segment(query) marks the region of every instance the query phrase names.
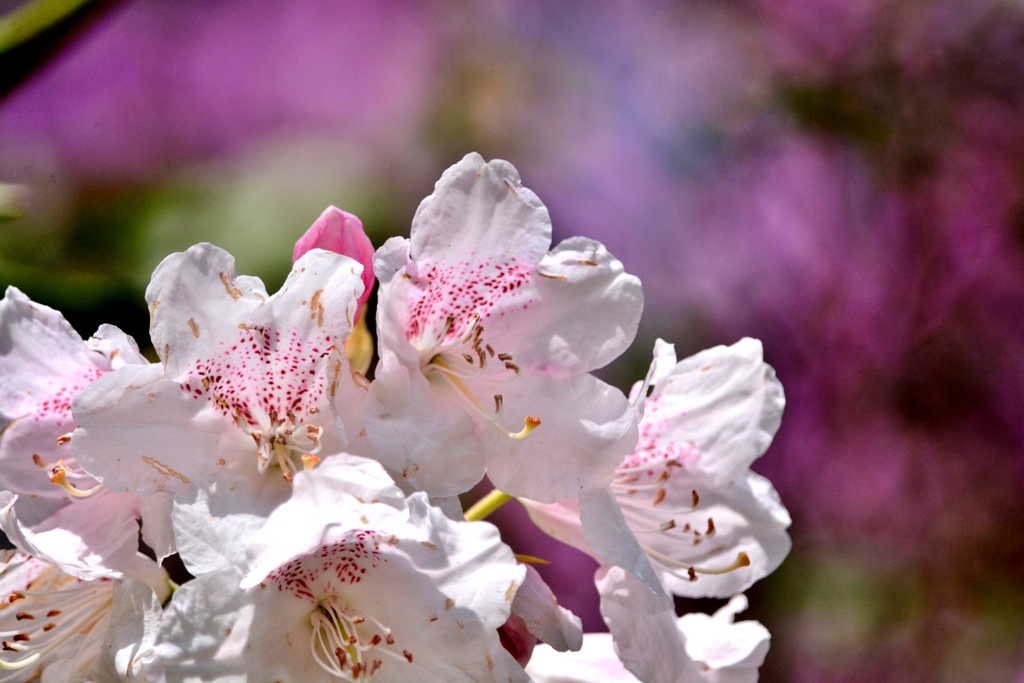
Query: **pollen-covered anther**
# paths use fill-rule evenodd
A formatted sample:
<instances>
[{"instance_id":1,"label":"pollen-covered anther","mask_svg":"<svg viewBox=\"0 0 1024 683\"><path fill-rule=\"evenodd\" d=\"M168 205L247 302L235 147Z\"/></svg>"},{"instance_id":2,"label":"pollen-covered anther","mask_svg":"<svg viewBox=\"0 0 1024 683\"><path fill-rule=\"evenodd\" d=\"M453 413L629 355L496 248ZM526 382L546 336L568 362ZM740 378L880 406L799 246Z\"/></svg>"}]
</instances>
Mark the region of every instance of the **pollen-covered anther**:
<instances>
[{"instance_id":1,"label":"pollen-covered anther","mask_svg":"<svg viewBox=\"0 0 1024 683\"><path fill-rule=\"evenodd\" d=\"M534 417L528 416L524 418L524 428L519 432L513 434L509 434L510 438L518 440L525 439L531 433L541 424L541 419Z\"/></svg>"},{"instance_id":2,"label":"pollen-covered anther","mask_svg":"<svg viewBox=\"0 0 1024 683\"><path fill-rule=\"evenodd\" d=\"M83 490L76 488L67 481L68 474L82 478L88 475L74 473L70 471L62 458L51 468L49 477L51 482L64 490L72 496L76 498L83 498L91 496L100 492L105 488L102 484Z\"/></svg>"}]
</instances>

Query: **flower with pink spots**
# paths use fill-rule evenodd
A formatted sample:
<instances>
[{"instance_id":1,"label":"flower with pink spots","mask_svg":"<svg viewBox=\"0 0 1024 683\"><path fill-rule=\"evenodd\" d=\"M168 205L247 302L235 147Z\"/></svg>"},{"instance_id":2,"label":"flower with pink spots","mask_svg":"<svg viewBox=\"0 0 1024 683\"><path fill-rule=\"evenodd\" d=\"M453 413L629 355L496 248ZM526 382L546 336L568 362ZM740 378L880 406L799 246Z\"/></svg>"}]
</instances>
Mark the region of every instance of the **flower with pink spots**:
<instances>
[{"instance_id":1,"label":"flower with pink spots","mask_svg":"<svg viewBox=\"0 0 1024 683\"><path fill-rule=\"evenodd\" d=\"M158 645L168 682L265 680L311 683L365 680L386 683L418 681L439 683L529 681L522 669L503 648L496 630L505 622L524 573L494 527L486 522L458 522L449 519L420 492L406 499L377 462L341 454L312 471L296 474L292 499L276 510L251 542L249 574L243 578L234 567L204 576L181 587L168 607Z\"/></svg>"},{"instance_id":2,"label":"flower with pink spots","mask_svg":"<svg viewBox=\"0 0 1024 683\"><path fill-rule=\"evenodd\" d=\"M148 495L161 492L175 493L174 516L185 506L205 508L211 521L196 535L175 530L178 552L194 574L233 564L242 556L241 544L289 494L293 475L346 448L359 449L362 405L368 382L350 370L342 348L351 327L362 286L359 264L347 257L315 249L300 257L280 292L268 297L259 279L234 275L234 258L216 246L201 244L167 258L156 270L146 294L151 313L151 337L162 364L123 367L91 384L72 404L78 426L71 443L79 462L110 489Z\"/></svg>"},{"instance_id":3,"label":"flower with pink spots","mask_svg":"<svg viewBox=\"0 0 1024 683\"><path fill-rule=\"evenodd\" d=\"M652 369L653 392L644 400L647 382L634 389L634 400L645 405L637 449L621 464L609 489L622 513L610 509L600 516L588 511L595 507L588 497L547 505L523 501L535 523L547 533L603 560L631 571L650 587L651 582L633 567L642 551L649 559L660 582L670 593L690 597L730 597L775 570L790 551L789 516L769 480L749 471L749 465L767 449L781 421L784 400L782 388L771 367L764 362L761 342L746 338L729 347L717 346L676 363L674 347L659 340ZM606 556L614 550L627 556L614 562Z\"/></svg>"},{"instance_id":4,"label":"flower with pink spots","mask_svg":"<svg viewBox=\"0 0 1024 683\"><path fill-rule=\"evenodd\" d=\"M110 492L77 465L66 436L76 427L70 412L73 398L97 378L120 367L148 365L133 340L115 327L103 324L92 339L84 342L58 311L34 302L12 286L0 302L0 508L0 527L19 548L57 564L62 570L87 580L123 570L132 560L138 547L138 518L145 518L146 540L162 558L174 551L169 519L160 514L162 501L154 499L151 506L134 495Z\"/></svg>"},{"instance_id":5,"label":"flower with pink spots","mask_svg":"<svg viewBox=\"0 0 1024 683\"><path fill-rule=\"evenodd\" d=\"M418 489L439 497L465 492L487 474L497 487L511 494L549 502L607 486L623 456L631 451L638 437L634 418L624 394L588 374L621 354L634 338L642 307L641 285L596 241L572 237L552 249L549 212L533 192L523 186L514 167L505 161L486 162L473 153L446 171L414 216L410 239L392 238L375 255L375 271L380 282L378 320L380 361L367 403L366 429L382 463Z\"/></svg>"}]
</instances>

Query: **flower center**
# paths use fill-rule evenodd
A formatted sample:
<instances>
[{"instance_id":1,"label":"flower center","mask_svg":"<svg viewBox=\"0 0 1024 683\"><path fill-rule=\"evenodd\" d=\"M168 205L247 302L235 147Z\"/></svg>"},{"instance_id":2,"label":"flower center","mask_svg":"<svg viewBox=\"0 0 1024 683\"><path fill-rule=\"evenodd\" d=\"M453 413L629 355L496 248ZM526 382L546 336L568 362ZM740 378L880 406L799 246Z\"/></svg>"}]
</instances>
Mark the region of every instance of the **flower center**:
<instances>
[{"instance_id":1,"label":"flower center","mask_svg":"<svg viewBox=\"0 0 1024 683\"><path fill-rule=\"evenodd\" d=\"M322 599L310 616L312 630L310 645L312 655L319 666L332 675L346 681L370 680L382 666L383 660L378 656L413 662L413 654L405 649L400 655L395 648L395 640L390 629L371 616L349 608L335 594Z\"/></svg>"},{"instance_id":2,"label":"flower center","mask_svg":"<svg viewBox=\"0 0 1024 683\"><path fill-rule=\"evenodd\" d=\"M256 444L258 471L264 474L271 465L280 465L283 478L290 481L296 471L314 466L321 447L322 428L310 423L320 411L319 405L325 394L328 362L334 346L328 334L316 339L301 338L296 331L286 332L269 327L253 327L241 326L237 340L222 343L223 349L213 357L196 362L190 368L191 376L179 386L195 399L210 401L224 415L232 418L243 432L252 437Z\"/></svg>"},{"instance_id":3,"label":"flower center","mask_svg":"<svg viewBox=\"0 0 1024 683\"><path fill-rule=\"evenodd\" d=\"M691 489L690 506L664 506L673 469L684 467L679 460L688 456L684 450L693 450L693 444L684 444L687 449L681 450L673 445L672 449L663 453L635 452L617 470L611 488L623 510L637 510L646 518L654 508L669 519L653 529L633 529L638 537L651 534L675 534L673 541L691 547L696 547L713 538L717 532L713 517L707 516L705 521L697 521L700 514L700 497L696 489ZM747 554L741 551L732 563L718 568L703 567L685 563L668 556L641 542L641 546L649 557L660 563L667 572L691 582L697 580L699 574L715 575L728 573L750 564Z\"/></svg>"},{"instance_id":4,"label":"flower center","mask_svg":"<svg viewBox=\"0 0 1024 683\"><path fill-rule=\"evenodd\" d=\"M101 644L113 600L112 585L109 580L84 582L64 574L54 567L49 567L31 582L25 590L11 593L0 606L0 682L20 677L19 671L42 660L76 636L84 639L81 645L75 644L78 653L71 667L76 666L79 657L96 652Z\"/></svg>"},{"instance_id":5,"label":"flower center","mask_svg":"<svg viewBox=\"0 0 1024 683\"><path fill-rule=\"evenodd\" d=\"M509 353L499 353L483 340L484 327L480 322L480 316L474 313L462 333L451 335L455 320L453 316L447 316L445 324L437 338L428 343L421 342L421 369L425 377L436 377L442 380L476 412L495 428L510 438L518 440L524 439L541 423L540 419L528 416L524 418L524 428L518 432L513 432L502 426L501 421L504 416L502 394L494 394L494 413L484 406L466 383L481 379L490 383L505 383L514 380L520 373L520 368L515 364L513 355Z\"/></svg>"}]
</instances>

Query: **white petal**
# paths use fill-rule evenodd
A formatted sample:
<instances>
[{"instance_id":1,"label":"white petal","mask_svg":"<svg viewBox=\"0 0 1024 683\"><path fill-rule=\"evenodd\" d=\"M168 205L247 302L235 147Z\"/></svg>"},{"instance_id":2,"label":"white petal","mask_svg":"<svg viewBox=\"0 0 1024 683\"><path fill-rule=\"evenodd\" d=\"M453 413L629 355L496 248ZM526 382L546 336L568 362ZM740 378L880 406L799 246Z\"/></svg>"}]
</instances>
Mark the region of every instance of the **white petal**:
<instances>
[{"instance_id":1,"label":"white petal","mask_svg":"<svg viewBox=\"0 0 1024 683\"><path fill-rule=\"evenodd\" d=\"M273 510L288 499L292 488L280 477L244 477L216 476L210 484L199 479L174 496L172 516L176 546L183 562L190 573L196 577L234 566L243 572L248 570L245 552L246 544L263 526Z\"/></svg>"},{"instance_id":2,"label":"white petal","mask_svg":"<svg viewBox=\"0 0 1024 683\"><path fill-rule=\"evenodd\" d=\"M663 609L671 609L672 602L665 592L640 544L628 525L613 495L608 488L581 496L579 502L582 531L588 543L603 563L617 566L629 572L646 586L661 602Z\"/></svg>"},{"instance_id":3,"label":"white petal","mask_svg":"<svg viewBox=\"0 0 1024 683\"><path fill-rule=\"evenodd\" d=\"M659 382L647 403L645 424L650 424L650 438L663 443L692 443L699 456L684 463L688 468L709 478L712 484L723 484L743 476L750 464L768 448L779 426L785 402L782 389L771 367L764 363L761 343L756 339L745 338L730 347L720 346L705 350L680 362L673 371Z\"/></svg>"},{"instance_id":4,"label":"white petal","mask_svg":"<svg viewBox=\"0 0 1024 683\"><path fill-rule=\"evenodd\" d=\"M532 566L526 565L526 575L523 584L518 588L511 608L513 613L523 619L529 632L559 652L579 650L583 642L582 624L580 619L570 611L560 606L551 590L538 573Z\"/></svg>"},{"instance_id":5,"label":"white petal","mask_svg":"<svg viewBox=\"0 0 1024 683\"><path fill-rule=\"evenodd\" d=\"M109 629L94 673L100 681L119 681L146 680L142 668L156 656L154 648L162 617L161 606L153 590L144 582L132 579L115 582Z\"/></svg>"},{"instance_id":6,"label":"white petal","mask_svg":"<svg viewBox=\"0 0 1024 683\"><path fill-rule=\"evenodd\" d=\"M135 340L115 326L107 324L101 324L93 336L86 343L89 348L100 353L109 360L111 369L116 369L128 364L146 364L150 363L142 355Z\"/></svg>"},{"instance_id":7,"label":"white petal","mask_svg":"<svg viewBox=\"0 0 1024 683\"><path fill-rule=\"evenodd\" d=\"M237 587L241 577L237 570L229 569L196 578L180 587L165 610L156 648L165 668L167 683L179 683L201 681L245 681L248 630L255 607L253 592L242 591ZM325 675L310 681L321 680L325 682L331 679Z\"/></svg>"},{"instance_id":8,"label":"white petal","mask_svg":"<svg viewBox=\"0 0 1024 683\"><path fill-rule=\"evenodd\" d=\"M483 478L486 463L481 441L474 433L474 423L460 406L452 402L437 399L427 381L418 370L411 371L391 356L385 356L377 367L377 376L370 387L366 405L366 430L382 464L403 476L414 487L436 497L445 497L467 491Z\"/></svg>"},{"instance_id":9,"label":"white petal","mask_svg":"<svg viewBox=\"0 0 1024 683\"><path fill-rule=\"evenodd\" d=\"M142 525L142 539L154 552L158 561L162 562L165 558L177 552L175 544L171 515L174 497L169 491L140 497L140 510Z\"/></svg>"},{"instance_id":10,"label":"white petal","mask_svg":"<svg viewBox=\"0 0 1024 683\"><path fill-rule=\"evenodd\" d=\"M358 298L364 287L361 277L362 266L351 258L316 248L305 254L293 264L293 268L281 290L263 304L251 312L249 322L254 325L272 325L283 330L294 331L302 339L313 339L325 331L341 346L353 327Z\"/></svg>"},{"instance_id":11,"label":"white petal","mask_svg":"<svg viewBox=\"0 0 1024 683\"><path fill-rule=\"evenodd\" d=\"M644 683L696 683L701 681L701 674L696 664L686 653L684 636L677 626L674 611L662 609L663 605L630 573L620 568L604 566L597 571L595 579L601 598L601 613L612 635L616 651L626 668Z\"/></svg>"},{"instance_id":12,"label":"white petal","mask_svg":"<svg viewBox=\"0 0 1024 683\"><path fill-rule=\"evenodd\" d=\"M63 508L32 530L20 524L15 511L16 496L8 492L0 492L0 526L11 541L22 551L56 565L66 573L84 580L121 576L134 559L138 545L138 499L134 496L104 492Z\"/></svg>"},{"instance_id":13,"label":"white petal","mask_svg":"<svg viewBox=\"0 0 1024 683\"><path fill-rule=\"evenodd\" d=\"M74 418L80 426L74 433L72 445L75 456L85 469L114 491L129 491L145 495L162 491L180 492L194 478L210 478L218 468L218 457L233 465L237 453L254 452L252 441L235 428L214 406L203 398L183 391L178 383L166 379L160 365L127 366L103 376L78 395L74 403Z\"/></svg>"},{"instance_id":14,"label":"white petal","mask_svg":"<svg viewBox=\"0 0 1024 683\"><path fill-rule=\"evenodd\" d=\"M541 375L525 375L506 385L496 385L490 390L503 396L505 426L510 432L522 429L522 420L527 416L540 419L540 424L524 439L512 439L486 423L479 429L488 449L488 476L496 487L509 494L546 502L578 497L582 493L602 488L609 484L617 467L636 444L637 430L633 413L624 395L617 389L588 374L562 379Z\"/></svg>"},{"instance_id":15,"label":"white petal","mask_svg":"<svg viewBox=\"0 0 1024 683\"><path fill-rule=\"evenodd\" d=\"M588 633L583 636L582 647L578 652L559 652L546 645L539 645L535 648L530 662L526 670L536 683L639 683L638 679L624 667L614 650L610 633Z\"/></svg>"},{"instance_id":16,"label":"white petal","mask_svg":"<svg viewBox=\"0 0 1024 683\"><path fill-rule=\"evenodd\" d=\"M686 638L686 650L690 657L712 669L708 676L710 680L732 683L747 680L756 682L758 668L762 665L770 644L770 634L764 626L755 621L744 621L733 623L733 614L746 608L746 598L740 595L734 597L727 606L716 612L714 616L698 613L687 614L678 619L678 625Z\"/></svg>"},{"instance_id":17,"label":"white petal","mask_svg":"<svg viewBox=\"0 0 1024 683\"><path fill-rule=\"evenodd\" d=\"M153 344L171 378L178 379L196 359L213 357L220 349L218 342L237 335L238 325L248 323L249 314L268 298L262 283L256 278L235 276L234 258L224 250L207 243L203 243L165 258L154 272L146 293L146 299L151 315L150 333Z\"/></svg>"},{"instance_id":18,"label":"white petal","mask_svg":"<svg viewBox=\"0 0 1024 683\"><path fill-rule=\"evenodd\" d=\"M507 347L515 350L517 364L557 369L564 374L577 374L603 367L623 353L634 340L643 307L643 297L639 279L624 272L623 266L599 242L581 237L572 237L562 242L541 260L529 285L530 304L510 312L493 326L495 348Z\"/></svg>"},{"instance_id":19,"label":"white petal","mask_svg":"<svg viewBox=\"0 0 1024 683\"><path fill-rule=\"evenodd\" d=\"M502 258L507 254L513 254L530 264L537 263L548 249L551 241L551 225L548 211L534 193L522 186L518 172L511 164L502 160L484 161L480 154L470 153L459 162L445 171L436 184L434 192L422 201L414 217L411 232L411 253L416 260L427 258L444 263L453 264L465 259Z\"/></svg>"}]
</instances>

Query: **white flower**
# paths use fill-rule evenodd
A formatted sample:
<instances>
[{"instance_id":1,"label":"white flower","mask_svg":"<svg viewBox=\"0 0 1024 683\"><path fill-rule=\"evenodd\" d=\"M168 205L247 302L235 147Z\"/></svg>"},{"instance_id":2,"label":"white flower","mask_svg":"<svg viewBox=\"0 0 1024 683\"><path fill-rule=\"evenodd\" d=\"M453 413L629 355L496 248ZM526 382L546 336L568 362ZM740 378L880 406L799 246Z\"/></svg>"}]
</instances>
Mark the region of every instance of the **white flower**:
<instances>
[{"instance_id":1,"label":"white flower","mask_svg":"<svg viewBox=\"0 0 1024 683\"><path fill-rule=\"evenodd\" d=\"M658 613L652 620L656 625L639 631L637 641L649 636L646 647L632 663L642 679L630 672L616 653L613 633L589 633L584 636L582 648L578 652L560 653L547 646L537 646L526 670L536 683L679 683L756 683L760 666L769 648L770 634L760 623L753 621L733 622L735 615L747 608L746 596L736 595L712 616L700 613L690 613L676 620L671 612ZM644 658L652 658L665 646L673 652L669 660L678 663L683 652L687 658L675 672L664 666L640 664Z\"/></svg>"},{"instance_id":2,"label":"white flower","mask_svg":"<svg viewBox=\"0 0 1024 683\"><path fill-rule=\"evenodd\" d=\"M80 578L89 579L121 570L132 561L138 546L138 517L144 517L147 543L162 557L174 552L169 520L160 519L159 505L144 505L137 496L110 492L79 468L65 436L75 428L70 405L77 394L100 376L127 365L147 365L133 340L115 327L105 325L86 343L57 311L36 303L11 286L0 303L0 526L22 550L44 558Z\"/></svg>"},{"instance_id":3,"label":"white flower","mask_svg":"<svg viewBox=\"0 0 1024 683\"><path fill-rule=\"evenodd\" d=\"M640 283L596 241L572 237L551 250L551 224L547 210L534 193L522 186L517 171L505 161L486 162L472 153L443 174L432 195L423 200L414 218L410 239L392 238L375 255L375 271L380 283L377 327L381 360L367 403L366 428L382 463L433 497L465 492L486 474L498 488L511 494L549 502L606 486L623 456L632 450L638 433L626 398L618 391L588 374L618 356L633 340L642 307Z\"/></svg>"},{"instance_id":4,"label":"white flower","mask_svg":"<svg viewBox=\"0 0 1024 683\"><path fill-rule=\"evenodd\" d=\"M61 572L56 566L19 552L4 549L0 554L0 683L20 683L41 677L42 683L74 683L86 681L123 681L143 679L143 667L152 663L155 656L154 646L161 615L160 602L170 594L166 575L161 568L144 556L138 555L127 571L130 578L115 580L108 578L85 581Z\"/></svg>"},{"instance_id":5,"label":"white flower","mask_svg":"<svg viewBox=\"0 0 1024 683\"><path fill-rule=\"evenodd\" d=\"M285 683L369 680L388 682L527 681L523 671L501 646L496 629L504 623L524 573L494 527L484 522L452 522L420 492L406 500L376 462L342 455L296 476L292 500L277 509L252 540L251 572L243 579L235 568L209 574L181 587L168 607L159 646L168 681L277 680Z\"/></svg>"},{"instance_id":6,"label":"white flower","mask_svg":"<svg viewBox=\"0 0 1024 683\"><path fill-rule=\"evenodd\" d=\"M673 347L659 340L651 378L656 388L647 400L637 448L619 467L609 490L622 511L619 515L607 501L602 503L603 514L580 517L580 508L596 505L588 497L546 505L523 501L535 523L554 537L632 572L650 586L636 555L641 549L649 558L662 585L673 594L694 597L730 597L770 573L783 561L791 546L786 530L791 520L769 481L747 469L767 448L780 423L784 400L781 386L770 366L763 362L761 343L749 338L729 346L713 347L676 364ZM635 401L643 401L646 384L635 388ZM619 552L621 559L610 559L611 552Z\"/></svg>"},{"instance_id":7,"label":"white flower","mask_svg":"<svg viewBox=\"0 0 1024 683\"><path fill-rule=\"evenodd\" d=\"M154 273L147 294L151 315L151 336L163 365L127 366L100 378L74 399L73 412L79 426L71 443L79 463L111 489L147 495L167 491L178 494L177 505L206 506L214 521L199 535L177 536L179 553L195 574L220 568L242 554L242 543L275 506L287 498L293 473L360 441L362 400L368 383L350 370L342 350L362 288L359 265L346 257L316 249L299 258L280 292L268 298L259 279L234 275L234 260L228 253L207 243L167 257Z\"/></svg>"}]
</instances>

